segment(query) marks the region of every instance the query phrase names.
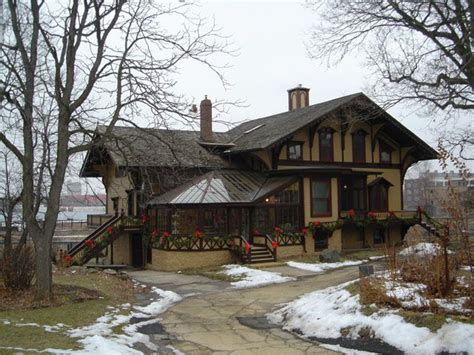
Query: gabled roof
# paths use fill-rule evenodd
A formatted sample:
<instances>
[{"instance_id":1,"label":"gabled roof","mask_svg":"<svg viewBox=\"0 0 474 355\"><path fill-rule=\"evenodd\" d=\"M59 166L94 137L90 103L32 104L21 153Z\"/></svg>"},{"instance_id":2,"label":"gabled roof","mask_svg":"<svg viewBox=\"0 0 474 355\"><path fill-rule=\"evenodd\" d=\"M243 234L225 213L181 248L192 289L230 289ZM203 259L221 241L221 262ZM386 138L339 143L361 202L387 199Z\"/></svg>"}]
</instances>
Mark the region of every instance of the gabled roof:
<instances>
[{"instance_id":1,"label":"gabled roof","mask_svg":"<svg viewBox=\"0 0 474 355\"><path fill-rule=\"evenodd\" d=\"M351 107L353 109L357 108L364 115L363 120L382 122L387 124L386 130L390 136L397 136L397 140L404 145L410 145L418 147L416 154L418 159L436 159L438 155L436 151L397 120L380 107L364 94L360 92L295 110L285 112L245 122L227 132L228 136L235 145L224 152L230 154L265 149L288 139L296 132L308 126L315 125L324 120L332 113L337 114L339 110Z\"/></svg>"},{"instance_id":2,"label":"gabled roof","mask_svg":"<svg viewBox=\"0 0 474 355\"><path fill-rule=\"evenodd\" d=\"M295 110L285 112L245 122L227 132L235 146L230 148L226 152L233 153L263 149L267 148L304 127L315 122L319 119L323 119L328 114L359 97L366 97L361 93L354 94Z\"/></svg>"},{"instance_id":3,"label":"gabled roof","mask_svg":"<svg viewBox=\"0 0 474 355\"><path fill-rule=\"evenodd\" d=\"M298 131L306 127L316 126L331 114L338 115L341 110L348 109L356 110L364 120L386 124L382 130L386 135L391 137L403 146L412 146L416 148L411 152L417 160L437 159L437 152L417 136L362 93L357 93L303 108L245 122L226 132L213 132L214 142L210 143L200 142L199 132L195 131L157 129L130 127L114 127L112 134L104 143L105 152L95 148L89 152L81 170L81 176L96 176L91 166L97 162L97 156L106 154L118 166L142 166L197 168L214 169L231 167L224 155L266 149L289 139ZM105 127L100 125L97 129L96 138L105 132Z\"/></svg>"},{"instance_id":4,"label":"gabled roof","mask_svg":"<svg viewBox=\"0 0 474 355\"><path fill-rule=\"evenodd\" d=\"M212 171L198 177L187 183L165 193L151 200L147 205L178 205L201 204L237 204L254 203L264 198L273 192L289 185L298 179L295 177L268 177L263 174L251 171L237 170L232 170L229 169Z\"/></svg>"},{"instance_id":5,"label":"gabled roof","mask_svg":"<svg viewBox=\"0 0 474 355\"><path fill-rule=\"evenodd\" d=\"M218 154L214 153L212 148L204 148L199 142L199 132L192 131L159 129L115 126L105 140L102 150L98 148L89 151L81 170L81 176L89 176L93 173L90 167L94 162L94 155L106 155L114 162L117 167L135 167L139 166L158 167L207 168L206 169L224 168L229 166L226 160ZM216 141L222 142L229 141L226 133L213 132ZM95 140L105 133L106 126L98 126L96 131Z\"/></svg>"}]
</instances>

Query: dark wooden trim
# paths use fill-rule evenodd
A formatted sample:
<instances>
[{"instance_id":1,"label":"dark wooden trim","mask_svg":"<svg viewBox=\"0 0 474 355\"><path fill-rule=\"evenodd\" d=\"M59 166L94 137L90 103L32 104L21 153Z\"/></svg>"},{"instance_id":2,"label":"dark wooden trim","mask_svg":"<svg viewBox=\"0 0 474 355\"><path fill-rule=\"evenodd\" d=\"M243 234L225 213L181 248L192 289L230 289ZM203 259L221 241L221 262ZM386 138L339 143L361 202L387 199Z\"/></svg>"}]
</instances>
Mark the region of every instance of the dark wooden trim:
<instances>
[{"instance_id":1,"label":"dark wooden trim","mask_svg":"<svg viewBox=\"0 0 474 355\"><path fill-rule=\"evenodd\" d=\"M338 197L338 216L342 215L341 214L342 197L342 187L340 175L336 177L337 181Z\"/></svg>"},{"instance_id":2,"label":"dark wooden trim","mask_svg":"<svg viewBox=\"0 0 474 355\"><path fill-rule=\"evenodd\" d=\"M277 169L278 165L279 157L282 149L285 143L282 143L278 145L271 149L271 163L272 169Z\"/></svg>"},{"instance_id":3,"label":"dark wooden trim","mask_svg":"<svg viewBox=\"0 0 474 355\"><path fill-rule=\"evenodd\" d=\"M310 213L311 217L331 217L332 215L332 189L331 178L314 177L310 179L310 199L311 197L310 205L310 209L311 209ZM312 187L313 181L323 182L327 182L329 187L329 197L328 202L329 206L329 212L325 214L314 214L313 211L313 191Z\"/></svg>"},{"instance_id":4,"label":"dark wooden trim","mask_svg":"<svg viewBox=\"0 0 474 355\"><path fill-rule=\"evenodd\" d=\"M277 165L297 166L299 165L304 166L308 166L323 165L327 166L330 165L338 168L342 167L353 168L368 168L399 169L401 168L400 164L370 163L344 162L328 162L330 163L322 161L312 161L304 160L300 161L284 160L279 160Z\"/></svg>"},{"instance_id":5,"label":"dark wooden trim","mask_svg":"<svg viewBox=\"0 0 474 355\"><path fill-rule=\"evenodd\" d=\"M300 178L298 184L299 182L300 204L299 202L300 214L300 227L304 227L305 225L305 220L304 195L305 197L304 190L304 178Z\"/></svg>"}]
</instances>

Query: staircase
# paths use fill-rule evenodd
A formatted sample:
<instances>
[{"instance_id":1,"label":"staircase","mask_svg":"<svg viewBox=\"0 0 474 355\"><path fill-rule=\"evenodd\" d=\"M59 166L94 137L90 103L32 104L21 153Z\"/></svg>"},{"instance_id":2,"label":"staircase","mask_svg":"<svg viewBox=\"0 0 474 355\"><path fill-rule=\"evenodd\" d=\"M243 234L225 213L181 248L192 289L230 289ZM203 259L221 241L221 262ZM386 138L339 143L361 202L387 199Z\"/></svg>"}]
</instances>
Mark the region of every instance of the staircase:
<instances>
[{"instance_id":1,"label":"staircase","mask_svg":"<svg viewBox=\"0 0 474 355\"><path fill-rule=\"evenodd\" d=\"M120 235L116 229L119 226L123 216L122 214L116 214L116 215L107 220L96 229L92 233L77 244L67 252L66 257L71 258L69 265L83 265L96 256ZM112 227L113 232L109 233Z\"/></svg>"},{"instance_id":2,"label":"staircase","mask_svg":"<svg viewBox=\"0 0 474 355\"><path fill-rule=\"evenodd\" d=\"M242 263L249 264L269 262L273 262L276 261L276 247L274 248L272 244L272 239L267 234L265 237L265 244L257 245L252 245L242 236L234 237L239 239L236 245L237 248L230 248L230 251L238 257Z\"/></svg>"},{"instance_id":3,"label":"staircase","mask_svg":"<svg viewBox=\"0 0 474 355\"><path fill-rule=\"evenodd\" d=\"M432 218L425 212L422 211L420 207L417 210L418 221L416 222L423 228L431 234L435 235L436 237L440 239L444 237L444 226L440 223Z\"/></svg>"},{"instance_id":4,"label":"staircase","mask_svg":"<svg viewBox=\"0 0 474 355\"><path fill-rule=\"evenodd\" d=\"M276 258L274 256L270 250L265 246L259 246L253 245L251 249L250 256L250 260L247 262L252 264L255 263L274 262Z\"/></svg>"}]
</instances>

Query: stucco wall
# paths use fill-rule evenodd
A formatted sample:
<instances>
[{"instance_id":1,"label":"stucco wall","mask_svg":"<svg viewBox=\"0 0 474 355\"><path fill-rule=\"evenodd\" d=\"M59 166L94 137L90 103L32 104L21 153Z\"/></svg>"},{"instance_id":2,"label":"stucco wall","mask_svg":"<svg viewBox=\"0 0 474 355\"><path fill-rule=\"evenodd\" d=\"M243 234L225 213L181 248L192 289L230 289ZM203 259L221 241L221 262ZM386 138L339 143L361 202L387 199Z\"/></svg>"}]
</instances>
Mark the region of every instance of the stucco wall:
<instances>
[{"instance_id":1,"label":"stucco wall","mask_svg":"<svg viewBox=\"0 0 474 355\"><path fill-rule=\"evenodd\" d=\"M218 266L234 262L232 254L228 250L216 251L185 252L173 251L162 251L164 250L152 249L152 263L147 264L148 269L163 271L176 271L194 268L201 268Z\"/></svg>"}]
</instances>

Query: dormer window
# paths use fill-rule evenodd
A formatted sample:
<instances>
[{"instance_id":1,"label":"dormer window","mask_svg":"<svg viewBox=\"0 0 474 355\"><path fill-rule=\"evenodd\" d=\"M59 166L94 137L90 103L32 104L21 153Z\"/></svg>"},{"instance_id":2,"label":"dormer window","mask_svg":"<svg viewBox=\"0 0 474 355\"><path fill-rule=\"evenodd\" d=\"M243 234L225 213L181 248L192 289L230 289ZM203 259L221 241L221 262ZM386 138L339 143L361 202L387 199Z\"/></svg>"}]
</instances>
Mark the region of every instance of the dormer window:
<instances>
[{"instance_id":1,"label":"dormer window","mask_svg":"<svg viewBox=\"0 0 474 355\"><path fill-rule=\"evenodd\" d=\"M382 141L379 141L380 151L380 163L385 163L390 164L392 161L392 152L394 149L389 145Z\"/></svg>"},{"instance_id":2,"label":"dormer window","mask_svg":"<svg viewBox=\"0 0 474 355\"><path fill-rule=\"evenodd\" d=\"M302 153L302 149L303 143L301 142L289 142L287 146L288 150L287 151L287 155L289 160L300 160L303 158Z\"/></svg>"},{"instance_id":3,"label":"dormer window","mask_svg":"<svg viewBox=\"0 0 474 355\"><path fill-rule=\"evenodd\" d=\"M334 161L334 155L333 138L334 130L331 128L323 128L319 130L319 145L320 157L320 161L329 162Z\"/></svg>"},{"instance_id":4,"label":"dormer window","mask_svg":"<svg viewBox=\"0 0 474 355\"><path fill-rule=\"evenodd\" d=\"M353 158L353 162L364 163L366 162L366 140L365 138L367 134L364 130L360 129L358 130L352 134L352 144Z\"/></svg>"}]
</instances>

